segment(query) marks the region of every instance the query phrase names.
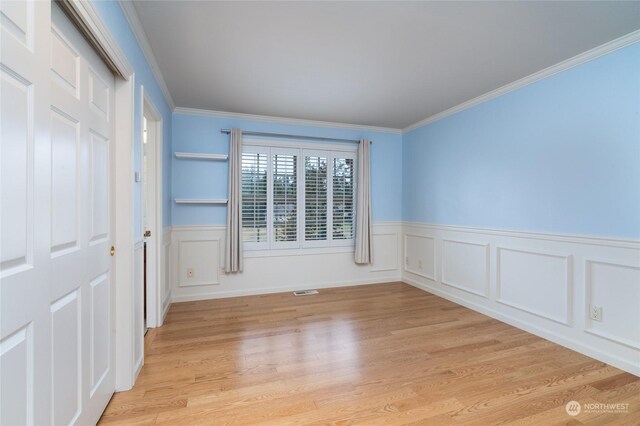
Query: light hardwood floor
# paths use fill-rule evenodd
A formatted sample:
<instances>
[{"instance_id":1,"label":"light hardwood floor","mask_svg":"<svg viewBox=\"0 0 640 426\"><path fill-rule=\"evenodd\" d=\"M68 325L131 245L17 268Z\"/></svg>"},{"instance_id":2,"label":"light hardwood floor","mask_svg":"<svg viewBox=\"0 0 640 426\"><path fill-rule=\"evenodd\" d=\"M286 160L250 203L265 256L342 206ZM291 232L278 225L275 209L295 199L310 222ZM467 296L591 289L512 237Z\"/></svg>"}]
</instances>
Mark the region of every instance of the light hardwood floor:
<instances>
[{"instance_id":1,"label":"light hardwood floor","mask_svg":"<svg viewBox=\"0 0 640 426\"><path fill-rule=\"evenodd\" d=\"M402 283L383 284L321 290L319 295L296 297L289 293L173 304L163 328L150 330L145 340L146 352L145 364L133 390L114 395L101 420L101 424L164 424L168 425L263 424L278 425L301 424L475 424L479 425L508 424L640 424L640 378L410 286ZM628 413L585 413L585 403L628 403ZM565 404L572 399L583 403L583 412L573 418L566 413Z\"/></svg>"}]
</instances>

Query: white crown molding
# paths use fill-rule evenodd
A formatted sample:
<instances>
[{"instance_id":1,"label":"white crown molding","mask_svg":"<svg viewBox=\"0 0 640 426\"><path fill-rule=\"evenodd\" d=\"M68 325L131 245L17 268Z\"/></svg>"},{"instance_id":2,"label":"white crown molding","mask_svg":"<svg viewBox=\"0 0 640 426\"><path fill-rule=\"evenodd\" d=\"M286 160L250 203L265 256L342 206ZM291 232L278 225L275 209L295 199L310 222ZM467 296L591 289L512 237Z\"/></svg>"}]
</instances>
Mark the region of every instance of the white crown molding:
<instances>
[{"instance_id":1,"label":"white crown molding","mask_svg":"<svg viewBox=\"0 0 640 426\"><path fill-rule=\"evenodd\" d=\"M166 101L172 111L175 109L175 104L158 65L145 33L141 24L132 1L128 1L120 0L118 1L140 47L163 94Z\"/></svg>"},{"instance_id":2,"label":"white crown molding","mask_svg":"<svg viewBox=\"0 0 640 426\"><path fill-rule=\"evenodd\" d=\"M351 130L358 130L397 134L402 134L401 129L362 125L300 119L272 116L257 115L199 109L177 107L173 111L179 114L194 115L221 118L246 120L265 121L285 124L335 128Z\"/></svg>"},{"instance_id":3,"label":"white crown molding","mask_svg":"<svg viewBox=\"0 0 640 426\"><path fill-rule=\"evenodd\" d=\"M552 66L510 83L499 88L467 101L415 123L402 129L402 133L406 133L423 126L427 125L495 98L566 70L632 44L640 42L640 30L638 30L570 58Z\"/></svg>"}]
</instances>

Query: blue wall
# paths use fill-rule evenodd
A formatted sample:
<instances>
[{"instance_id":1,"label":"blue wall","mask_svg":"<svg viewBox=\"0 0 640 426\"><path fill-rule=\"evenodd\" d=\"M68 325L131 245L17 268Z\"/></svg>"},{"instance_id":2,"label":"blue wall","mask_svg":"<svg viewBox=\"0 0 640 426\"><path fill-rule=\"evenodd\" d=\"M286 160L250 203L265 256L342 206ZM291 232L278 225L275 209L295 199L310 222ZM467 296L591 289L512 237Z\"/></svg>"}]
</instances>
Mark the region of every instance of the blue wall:
<instances>
[{"instance_id":1,"label":"blue wall","mask_svg":"<svg viewBox=\"0 0 640 426\"><path fill-rule=\"evenodd\" d=\"M173 151L178 151L228 154L229 146L229 136L221 133L219 129L237 127L246 130L354 139L367 138L373 140L372 151L372 205L374 221L401 221L402 163L402 138L400 134L286 124L263 121L233 119L180 113L173 113ZM227 162L198 161L173 158L172 172L173 176L173 198L227 198L227 179L228 167ZM226 206L196 205L178 205L174 203L172 209L172 224L177 225L206 225L226 223Z\"/></svg>"},{"instance_id":2,"label":"blue wall","mask_svg":"<svg viewBox=\"0 0 640 426\"><path fill-rule=\"evenodd\" d=\"M410 221L476 227L631 238L640 238L640 44L635 44L552 76L406 134L403 138L403 220Z\"/></svg>"},{"instance_id":3,"label":"blue wall","mask_svg":"<svg viewBox=\"0 0 640 426\"><path fill-rule=\"evenodd\" d=\"M163 122L163 228L171 225L171 156L172 112L153 74L118 2L114 0L92 1L101 18L110 31L129 61L135 72L135 86L134 147L134 171L141 171L141 106L142 86L162 116ZM141 184L134 182L134 195L135 235L136 239L142 238L140 201L141 193Z\"/></svg>"}]
</instances>

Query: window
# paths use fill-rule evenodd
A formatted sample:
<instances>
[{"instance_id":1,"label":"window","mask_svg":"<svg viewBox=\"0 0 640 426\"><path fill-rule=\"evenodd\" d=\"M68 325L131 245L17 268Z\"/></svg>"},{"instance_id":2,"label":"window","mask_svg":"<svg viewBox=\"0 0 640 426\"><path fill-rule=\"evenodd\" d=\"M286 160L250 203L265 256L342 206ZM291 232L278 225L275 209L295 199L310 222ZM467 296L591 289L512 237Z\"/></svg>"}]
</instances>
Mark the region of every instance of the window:
<instances>
[{"instance_id":1,"label":"window","mask_svg":"<svg viewBox=\"0 0 640 426\"><path fill-rule=\"evenodd\" d=\"M354 244L355 224L355 147L323 146L308 144L299 147L271 142L272 147L256 141L246 141L242 158L242 188L243 240L246 249L285 249L338 246L349 246Z\"/></svg>"}]
</instances>

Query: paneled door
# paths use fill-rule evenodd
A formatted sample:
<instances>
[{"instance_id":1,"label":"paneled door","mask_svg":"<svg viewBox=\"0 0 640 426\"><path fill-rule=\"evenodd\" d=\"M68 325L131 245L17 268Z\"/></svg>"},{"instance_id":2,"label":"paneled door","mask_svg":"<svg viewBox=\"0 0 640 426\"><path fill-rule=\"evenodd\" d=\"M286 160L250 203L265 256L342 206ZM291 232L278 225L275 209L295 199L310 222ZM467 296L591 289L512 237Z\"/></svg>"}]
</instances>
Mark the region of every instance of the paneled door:
<instances>
[{"instance_id":1,"label":"paneled door","mask_svg":"<svg viewBox=\"0 0 640 426\"><path fill-rule=\"evenodd\" d=\"M2 200L0 237L2 241L0 295L1 311L0 340L1 398L0 424L92 424L96 422L114 391L114 293L111 250L113 227L113 157L114 77L57 5L47 2L2 2L2 111L1 187Z\"/></svg>"},{"instance_id":2,"label":"paneled door","mask_svg":"<svg viewBox=\"0 0 640 426\"><path fill-rule=\"evenodd\" d=\"M1 76L0 97L0 231L0 425L50 424L51 398L51 379L50 296L49 292L51 255L50 239L51 229L49 205L51 168L50 161L49 72L50 4L43 2L13 2L1 1L0 6L0 72Z\"/></svg>"},{"instance_id":3,"label":"paneled door","mask_svg":"<svg viewBox=\"0 0 640 426\"><path fill-rule=\"evenodd\" d=\"M114 77L107 67L57 6L52 6L50 87L51 93L51 243L52 283L50 293L51 311L53 424L67 424L77 418L79 424L87 424L98 419L114 390L113 346L111 305L113 298L110 248L113 213L111 186L113 149L112 133Z\"/></svg>"}]
</instances>

